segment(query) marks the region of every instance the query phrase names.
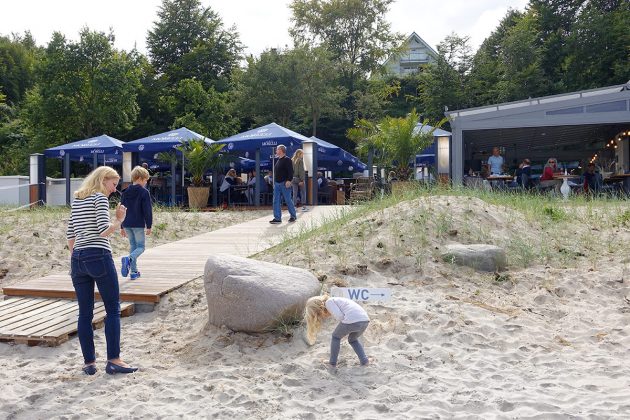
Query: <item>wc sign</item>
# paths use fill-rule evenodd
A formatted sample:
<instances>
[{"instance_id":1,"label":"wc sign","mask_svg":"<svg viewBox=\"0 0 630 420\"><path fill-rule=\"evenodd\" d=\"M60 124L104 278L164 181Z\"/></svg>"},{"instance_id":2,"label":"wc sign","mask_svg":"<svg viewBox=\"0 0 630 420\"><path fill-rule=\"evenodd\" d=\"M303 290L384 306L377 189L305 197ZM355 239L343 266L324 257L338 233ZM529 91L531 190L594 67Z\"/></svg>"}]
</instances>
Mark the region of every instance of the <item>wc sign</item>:
<instances>
[{"instance_id":1,"label":"wc sign","mask_svg":"<svg viewBox=\"0 0 630 420\"><path fill-rule=\"evenodd\" d=\"M351 288L333 287L331 290L331 296L336 297L344 297L355 301L370 302L385 302L391 300L391 289L387 288Z\"/></svg>"}]
</instances>

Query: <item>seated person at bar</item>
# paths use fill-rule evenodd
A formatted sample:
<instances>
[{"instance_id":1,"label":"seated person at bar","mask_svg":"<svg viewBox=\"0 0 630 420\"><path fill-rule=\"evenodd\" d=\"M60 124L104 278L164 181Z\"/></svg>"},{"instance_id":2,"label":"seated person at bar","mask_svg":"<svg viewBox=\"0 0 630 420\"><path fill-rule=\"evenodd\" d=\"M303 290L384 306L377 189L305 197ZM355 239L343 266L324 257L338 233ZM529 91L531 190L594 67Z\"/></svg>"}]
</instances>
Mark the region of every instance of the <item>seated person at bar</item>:
<instances>
[{"instance_id":1,"label":"seated person at bar","mask_svg":"<svg viewBox=\"0 0 630 420\"><path fill-rule=\"evenodd\" d=\"M318 171L317 174L318 189L325 189L328 184L328 180L323 175L323 173Z\"/></svg>"},{"instance_id":2,"label":"seated person at bar","mask_svg":"<svg viewBox=\"0 0 630 420\"><path fill-rule=\"evenodd\" d=\"M226 174L222 182L219 190L221 194L223 203L227 203L228 201L231 186L238 184L236 178L236 173L235 169L230 169Z\"/></svg>"},{"instance_id":3,"label":"seated person at bar","mask_svg":"<svg viewBox=\"0 0 630 420\"><path fill-rule=\"evenodd\" d=\"M587 192L595 193L600 190L599 175L595 170L595 166L593 163L589 163L584 174L583 173L584 181L584 191Z\"/></svg>"},{"instance_id":4,"label":"seated person at bar","mask_svg":"<svg viewBox=\"0 0 630 420\"><path fill-rule=\"evenodd\" d=\"M248 173L247 189L246 193L248 202L250 205L254 205L255 192L256 186L256 172L257 171L253 170ZM263 177L258 177L260 183L261 193L264 193L268 191L267 185L268 185L265 181Z\"/></svg>"},{"instance_id":5,"label":"seated person at bar","mask_svg":"<svg viewBox=\"0 0 630 420\"><path fill-rule=\"evenodd\" d=\"M273 175L272 171L267 171L267 173L264 178L265 183L267 184L269 188L273 188Z\"/></svg>"},{"instance_id":6,"label":"seated person at bar","mask_svg":"<svg viewBox=\"0 0 630 420\"><path fill-rule=\"evenodd\" d=\"M559 173L557 165L557 160L554 158L549 158L543 169L543 173L540 179L540 187L543 188L549 187L553 187L556 192L560 193L560 187L562 184L562 180L558 179L554 179L554 174Z\"/></svg>"},{"instance_id":7,"label":"seated person at bar","mask_svg":"<svg viewBox=\"0 0 630 420\"><path fill-rule=\"evenodd\" d=\"M503 171L504 160L502 156L500 156L500 151L498 147L494 147L492 152L493 154L488 159L488 163L490 175L502 175Z\"/></svg>"}]
</instances>

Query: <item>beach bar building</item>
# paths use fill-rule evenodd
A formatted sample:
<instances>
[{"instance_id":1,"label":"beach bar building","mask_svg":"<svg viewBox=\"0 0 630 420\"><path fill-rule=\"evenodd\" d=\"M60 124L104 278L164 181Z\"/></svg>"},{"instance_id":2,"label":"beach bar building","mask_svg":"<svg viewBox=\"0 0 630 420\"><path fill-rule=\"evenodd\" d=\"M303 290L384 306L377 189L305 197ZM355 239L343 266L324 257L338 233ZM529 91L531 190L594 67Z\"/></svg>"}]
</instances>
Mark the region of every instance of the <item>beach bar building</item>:
<instances>
[{"instance_id":1,"label":"beach bar building","mask_svg":"<svg viewBox=\"0 0 630 420\"><path fill-rule=\"evenodd\" d=\"M607 163L612 172L621 173L630 171L629 139L630 133L630 81L626 84L487 106L446 112L452 128L452 140L450 160L452 182L461 185L464 176L469 170L478 171L479 167L490 154L493 147L499 147L506 162L512 163L528 158L534 161L543 161L552 156L564 161L596 161L603 156L602 151L607 157Z\"/></svg>"}]
</instances>

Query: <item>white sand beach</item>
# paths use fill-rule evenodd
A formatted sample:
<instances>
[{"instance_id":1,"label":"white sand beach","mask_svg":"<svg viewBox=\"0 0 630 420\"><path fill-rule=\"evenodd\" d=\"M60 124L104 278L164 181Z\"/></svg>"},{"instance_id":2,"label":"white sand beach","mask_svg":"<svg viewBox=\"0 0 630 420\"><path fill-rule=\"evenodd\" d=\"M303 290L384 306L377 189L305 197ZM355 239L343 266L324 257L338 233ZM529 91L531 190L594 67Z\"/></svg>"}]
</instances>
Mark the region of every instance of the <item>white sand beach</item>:
<instances>
[{"instance_id":1,"label":"white sand beach","mask_svg":"<svg viewBox=\"0 0 630 420\"><path fill-rule=\"evenodd\" d=\"M442 196L403 202L392 208L366 213L344 225L333 224L298 243L290 242L255 257L312 270L327 289L333 285L391 287L393 299L388 303L364 305L372 320L363 340L367 354L375 358L375 364L362 368L347 343L343 341L338 372L329 372L319 361L326 358L334 322L325 324L314 347L307 347L298 328L291 333L243 334L206 324L207 306L202 277L165 296L154 311L122 319L122 358L141 367L137 374L109 376L104 373L105 345L103 329L95 331L99 372L91 378L81 373L81 351L76 337L56 348L38 347L0 343L0 417L10 419L69 418L208 418L299 419L338 418L350 419L493 418L630 418L630 345L629 260L630 227L622 217L628 206L622 202L604 210L594 206L558 206L524 213L475 198ZM38 237L27 227L2 232L1 260L11 268L2 283L9 284L68 266L63 251L63 213ZM509 268L498 276L446 263L437 258L440 247L452 243L492 243L507 249ZM188 217L199 217L198 228L207 230L258 215L245 213L171 214L166 226L185 225ZM163 239L171 241L194 232L177 232Z\"/></svg>"}]
</instances>

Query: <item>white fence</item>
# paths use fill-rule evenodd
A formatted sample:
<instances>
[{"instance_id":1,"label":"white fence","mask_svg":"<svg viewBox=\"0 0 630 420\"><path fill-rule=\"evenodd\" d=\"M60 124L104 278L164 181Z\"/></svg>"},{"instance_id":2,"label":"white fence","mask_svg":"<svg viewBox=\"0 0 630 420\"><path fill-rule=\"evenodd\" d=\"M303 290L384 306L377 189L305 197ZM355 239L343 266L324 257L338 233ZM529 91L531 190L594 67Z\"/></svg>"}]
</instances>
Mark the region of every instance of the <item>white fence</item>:
<instances>
[{"instance_id":1,"label":"white fence","mask_svg":"<svg viewBox=\"0 0 630 420\"><path fill-rule=\"evenodd\" d=\"M30 204L29 183L29 177L25 176L0 176L0 206L13 206L18 207ZM56 206L62 206L66 205L66 178L47 178L46 183L46 197L47 205ZM72 178L70 184L72 197L74 192L78 189L83 181L83 178Z\"/></svg>"}]
</instances>

